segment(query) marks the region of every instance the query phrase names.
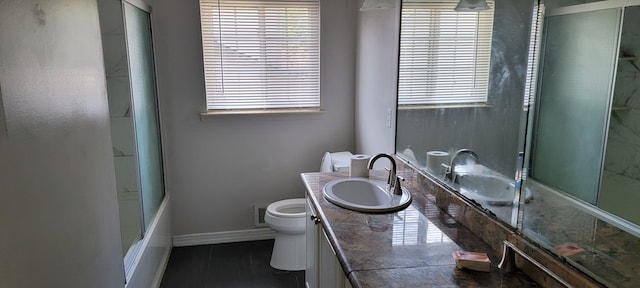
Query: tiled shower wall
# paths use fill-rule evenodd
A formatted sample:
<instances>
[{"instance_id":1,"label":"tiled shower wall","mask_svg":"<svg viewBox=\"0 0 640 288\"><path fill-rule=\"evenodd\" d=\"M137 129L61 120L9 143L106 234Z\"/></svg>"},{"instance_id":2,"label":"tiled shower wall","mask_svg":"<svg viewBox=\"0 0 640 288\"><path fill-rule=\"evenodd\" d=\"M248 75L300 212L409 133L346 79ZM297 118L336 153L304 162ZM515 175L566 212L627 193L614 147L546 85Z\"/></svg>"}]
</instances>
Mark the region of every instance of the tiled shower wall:
<instances>
[{"instance_id":1,"label":"tiled shower wall","mask_svg":"<svg viewBox=\"0 0 640 288\"><path fill-rule=\"evenodd\" d=\"M636 203L640 203L640 28L640 7L627 7L625 12L620 47L620 59L618 64L610 123L607 144L603 177L599 201L599 206L604 209L633 222L640 225L640 215L637 211Z\"/></svg>"},{"instance_id":2,"label":"tiled shower wall","mask_svg":"<svg viewBox=\"0 0 640 288\"><path fill-rule=\"evenodd\" d=\"M141 238L141 210L138 187L133 122L131 111L131 96L128 71L128 66L122 4L120 0L98 0L103 50L106 74L107 89L115 169L123 249L123 253L126 253L129 247Z\"/></svg>"}]
</instances>

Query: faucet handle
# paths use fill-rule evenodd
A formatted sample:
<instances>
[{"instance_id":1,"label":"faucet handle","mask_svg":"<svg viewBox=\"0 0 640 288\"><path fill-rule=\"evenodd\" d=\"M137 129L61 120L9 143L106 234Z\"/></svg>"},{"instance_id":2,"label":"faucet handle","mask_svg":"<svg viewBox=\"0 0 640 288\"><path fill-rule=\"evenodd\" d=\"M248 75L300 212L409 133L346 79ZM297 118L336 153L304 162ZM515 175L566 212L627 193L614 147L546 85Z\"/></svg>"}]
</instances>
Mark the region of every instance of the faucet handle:
<instances>
[{"instance_id":1,"label":"faucet handle","mask_svg":"<svg viewBox=\"0 0 640 288\"><path fill-rule=\"evenodd\" d=\"M391 186L393 190L393 193L397 195L402 195L402 191L401 184L402 181L405 181L404 177L396 175L393 183Z\"/></svg>"},{"instance_id":2,"label":"faucet handle","mask_svg":"<svg viewBox=\"0 0 640 288\"><path fill-rule=\"evenodd\" d=\"M444 163L441 163L441 165L444 169L444 175L445 179L450 177L452 171L451 170L451 166Z\"/></svg>"},{"instance_id":3,"label":"faucet handle","mask_svg":"<svg viewBox=\"0 0 640 288\"><path fill-rule=\"evenodd\" d=\"M393 175L393 171L388 167L383 168L388 172L389 172L387 182L388 185L393 185L394 181L393 183L395 175Z\"/></svg>"}]
</instances>

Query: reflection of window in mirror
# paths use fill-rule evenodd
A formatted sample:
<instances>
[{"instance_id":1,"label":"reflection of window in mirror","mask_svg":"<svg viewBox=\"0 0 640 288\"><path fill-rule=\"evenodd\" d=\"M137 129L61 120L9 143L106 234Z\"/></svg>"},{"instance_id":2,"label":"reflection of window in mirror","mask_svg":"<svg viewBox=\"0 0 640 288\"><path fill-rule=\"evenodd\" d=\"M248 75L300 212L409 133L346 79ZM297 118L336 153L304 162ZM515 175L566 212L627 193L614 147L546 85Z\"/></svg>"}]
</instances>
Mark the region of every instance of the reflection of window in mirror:
<instances>
[{"instance_id":1,"label":"reflection of window in mirror","mask_svg":"<svg viewBox=\"0 0 640 288\"><path fill-rule=\"evenodd\" d=\"M487 94L488 86L494 9L477 12L459 12L453 11L458 1L404 0L402 6L402 17L400 33L400 47L398 93L398 104L402 106L414 106L487 104ZM494 1L487 1L490 7L494 7Z\"/></svg>"}]
</instances>

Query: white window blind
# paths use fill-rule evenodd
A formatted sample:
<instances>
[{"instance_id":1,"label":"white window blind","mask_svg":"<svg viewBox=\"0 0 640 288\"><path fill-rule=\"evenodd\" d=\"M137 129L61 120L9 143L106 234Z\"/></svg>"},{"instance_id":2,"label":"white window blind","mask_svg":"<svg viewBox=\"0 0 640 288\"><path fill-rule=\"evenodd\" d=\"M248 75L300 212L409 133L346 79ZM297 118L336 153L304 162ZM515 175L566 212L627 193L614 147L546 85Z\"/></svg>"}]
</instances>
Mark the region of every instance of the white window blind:
<instances>
[{"instance_id":1,"label":"white window blind","mask_svg":"<svg viewBox=\"0 0 640 288\"><path fill-rule=\"evenodd\" d=\"M201 0L200 3L207 110L221 110L315 108L320 107L319 34L319 0Z\"/></svg>"},{"instance_id":2,"label":"white window blind","mask_svg":"<svg viewBox=\"0 0 640 288\"><path fill-rule=\"evenodd\" d=\"M403 0L401 23L398 92L398 105L420 105L486 103L487 99L494 5L493 1L487 1L492 9L479 12L454 12L457 1L442 0L438 1L417 1Z\"/></svg>"}]
</instances>

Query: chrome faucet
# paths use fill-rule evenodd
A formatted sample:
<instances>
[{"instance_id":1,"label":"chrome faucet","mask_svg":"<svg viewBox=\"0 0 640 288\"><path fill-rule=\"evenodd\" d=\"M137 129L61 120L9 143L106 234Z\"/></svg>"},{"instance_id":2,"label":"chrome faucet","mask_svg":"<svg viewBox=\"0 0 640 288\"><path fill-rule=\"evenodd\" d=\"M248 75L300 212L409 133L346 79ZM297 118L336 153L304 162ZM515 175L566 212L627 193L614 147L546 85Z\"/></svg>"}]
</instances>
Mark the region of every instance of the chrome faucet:
<instances>
[{"instance_id":1,"label":"chrome faucet","mask_svg":"<svg viewBox=\"0 0 640 288\"><path fill-rule=\"evenodd\" d=\"M400 182L404 180L403 178L397 175L397 168L395 160L392 156L384 153L381 153L374 156L369 160L368 165L368 169L371 170L376 160L383 158L388 158L391 164L391 169L387 168L389 171L389 175L387 181L389 192L398 195L402 195L402 190Z\"/></svg>"},{"instance_id":2,"label":"chrome faucet","mask_svg":"<svg viewBox=\"0 0 640 288\"><path fill-rule=\"evenodd\" d=\"M455 171L455 167L461 163L459 158L463 155L467 155L467 157L471 159L476 163L478 162L479 158L476 153L469 149L460 149L454 153L454 154L451 158L449 165L442 165L446 167L445 178L450 180L452 183L456 181L457 176Z\"/></svg>"}]
</instances>

